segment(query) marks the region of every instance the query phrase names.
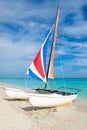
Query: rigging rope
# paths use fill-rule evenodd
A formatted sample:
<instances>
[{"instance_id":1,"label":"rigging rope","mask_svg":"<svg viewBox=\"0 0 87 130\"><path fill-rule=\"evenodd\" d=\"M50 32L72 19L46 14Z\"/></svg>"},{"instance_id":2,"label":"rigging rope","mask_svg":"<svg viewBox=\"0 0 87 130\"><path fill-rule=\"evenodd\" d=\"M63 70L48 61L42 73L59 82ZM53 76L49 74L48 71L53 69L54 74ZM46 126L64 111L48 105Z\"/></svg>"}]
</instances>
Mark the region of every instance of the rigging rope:
<instances>
[{"instance_id":1,"label":"rigging rope","mask_svg":"<svg viewBox=\"0 0 87 130\"><path fill-rule=\"evenodd\" d=\"M60 55L61 68L62 73L63 85L65 89L66 92L66 87L64 77L64 72L63 67L62 56Z\"/></svg>"}]
</instances>

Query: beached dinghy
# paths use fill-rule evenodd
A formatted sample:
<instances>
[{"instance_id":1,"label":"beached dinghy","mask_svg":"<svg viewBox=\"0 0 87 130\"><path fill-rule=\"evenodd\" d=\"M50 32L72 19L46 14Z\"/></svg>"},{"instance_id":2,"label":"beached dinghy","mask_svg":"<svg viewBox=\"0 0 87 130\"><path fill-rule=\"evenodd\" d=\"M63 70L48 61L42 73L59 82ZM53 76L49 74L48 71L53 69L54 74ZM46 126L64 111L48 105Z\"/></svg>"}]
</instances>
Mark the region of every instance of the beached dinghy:
<instances>
[{"instance_id":1,"label":"beached dinghy","mask_svg":"<svg viewBox=\"0 0 87 130\"><path fill-rule=\"evenodd\" d=\"M30 103L34 106L41 107L52 107L62 105L68 103L70 103L77 98L77 92L75 93L64 92L56 90L47 90L46 87L47 89L47 84L48 78L54 79L53 69L54 55L54 50L56 42L56 38L58 27L58 22L59 10L59 6L57 9L56 15L56 19L55 23L53 36L51 48L50 53L47 69L46 68L46 55L49 39L50 36L53 30L53 28L51 29L46 38L40 49L32 63L27 71L27 74L35 78L42 80L44 83L45 81L45 85L43 89L35 89L37 90L33 93L30 92L29 95L29 99Z\"/></svg>"}]
</instances>

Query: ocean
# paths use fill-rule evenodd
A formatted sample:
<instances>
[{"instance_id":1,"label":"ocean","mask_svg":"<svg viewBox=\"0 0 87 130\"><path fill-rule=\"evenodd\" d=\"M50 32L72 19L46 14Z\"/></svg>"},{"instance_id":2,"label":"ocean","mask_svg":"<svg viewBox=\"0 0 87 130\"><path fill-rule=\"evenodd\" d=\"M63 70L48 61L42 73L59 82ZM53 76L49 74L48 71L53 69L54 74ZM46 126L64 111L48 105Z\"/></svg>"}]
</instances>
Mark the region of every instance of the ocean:
<instances>
[{"instance_id":1,"label":"ocean","mask_svg":"<svg viewBox=\"0 0 87 130\"><path fill-rule=\"evenodd\" d=\"M58 88L63 87L64 87L65 91L66 91L68 90L67 87L72 88L81 89L81 92L78 93L78 96L82 98L86 98L87 100L87 78L64 78L66 79L59 78L59 79L57 78L53 80L49 80L48 83L48 87L46 88L51 89L57 89L58 91ZM8 85L20 87L25 88L42 88L44 87L44 83L41 81L36 80L31 78L1 78L0 81L0 83L6 84ZM71 90L70 88L70 92L71 91L75 92L75 90Z\"/></svg>"}]
</instances>

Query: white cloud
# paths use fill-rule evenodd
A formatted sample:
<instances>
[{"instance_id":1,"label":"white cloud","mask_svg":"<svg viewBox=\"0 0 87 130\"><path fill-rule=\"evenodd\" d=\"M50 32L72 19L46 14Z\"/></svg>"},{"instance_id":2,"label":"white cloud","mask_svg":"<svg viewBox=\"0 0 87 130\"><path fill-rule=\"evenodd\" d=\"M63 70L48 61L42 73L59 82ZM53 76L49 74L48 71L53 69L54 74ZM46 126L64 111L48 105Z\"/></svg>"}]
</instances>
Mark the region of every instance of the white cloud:
<instances>
[{"instance_id":1,"label":"white cloud","mask_svg":"<svg viewBox=\"0 0 87 130\"><path fill-rule=\"evenodd\" d=\"M76 46L81 47L87 48L87 43L77 43Z\"/></svg>"},{"instance_id":2,"label":"white cloud","mask_svg":"<svg viewBox=\"0 0 87 130\"><path fill-rule=\"evenodd\" d=\"M56 6L58 1L57 0L53 1L50 5L50 1L43 1L43 4L36 3L32 1L28 1L24 0L23 1L13 0L2 0L4 1L0 1L0 23L2 23L1 27L0 28L0 72L6 70L5 73L8 69L8 73L12 74L11 73L13 69L14 70L14 74L18 72L24 72L21 70L25 70L28 64L29 65L31 61L34 57L44 40L47 32L52 25L50 24L54 22L55 16ZM81 0L76 0L74 4L73 0L69 0L65 2L59 0L60 7L59 28L59 34L65 34L75 38L81 38L85 35L87 34L87 23L83 20L81 12L81 7L85 4L87 3L86 0L84 2ZM70 66L67 68L71 71L73 65L84 66L82 65L86 66L87 64L86 58L87 54L87 43L70 42L62 37L59 41L57 41L62 43L62 45L56 53L60 55L71 55L75 56L75 59L68 63L64 60L64 65L65 67ZM64 24L64 18L70 13L75 13L76 15L74 19L75 23L74 25L70 26ZM22 27L22 29L18 32L14 32L14 30L8 29L2 24L5 23L11 23L15 26L17 25ZM73 51L70 47L76 47ZM77 55L81 59L76 59Z\"/></svg>"},{"instance_id":3,"label":"white cloud","mask_svg":"<svg viewBox=\"0 0 87 130\"><path fill-rule=\"evenodd\" d=\"M69 26L64 28L63 30L64 32L62 33L66 33L65 34L74 36L76 38L80 38L84 36L85 34L86 36L87 30L87 23L81 22L83 23L81 23L77 25Z\"/></svg>"},{"instance_id":4,"label":"white cloud","mask_svg":"<svg viewBox=\"0 0 87 130\"><path fill-rule=\"evenodd\" d=\"M66 51L61 49L61 50L56 51L56 54L60 55L64 55L68 54Z\"/></svg>"}]
</instances>

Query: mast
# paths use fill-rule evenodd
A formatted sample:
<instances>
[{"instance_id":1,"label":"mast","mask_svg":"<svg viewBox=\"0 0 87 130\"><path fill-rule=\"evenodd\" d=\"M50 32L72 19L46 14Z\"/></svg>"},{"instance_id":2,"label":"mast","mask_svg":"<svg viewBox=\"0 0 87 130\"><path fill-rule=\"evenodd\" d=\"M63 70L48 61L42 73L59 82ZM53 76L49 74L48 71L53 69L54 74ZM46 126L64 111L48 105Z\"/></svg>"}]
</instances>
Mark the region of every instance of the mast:
<instances>
[{"instance_id":1,"label":"mast","mask_svg":"<svg viewBox=\"0 0 87 130\"><path fill-rule=\"evenodd\" d=\"M52 41L50 54L49 59L47 71L46 77L46 81L47 81L48 81L48 77L53 78L54 77L53 70L54 54L54 52L56 41L56 39L58 27L58 22L59 10L59 6L58 4L56 14L56 18L54 27L54 31ZM44 87L45 90L47 86L47 82L46 82ZM49 77L49 73L50 71L50 75Z\"/></svg>"}]
</instances>

